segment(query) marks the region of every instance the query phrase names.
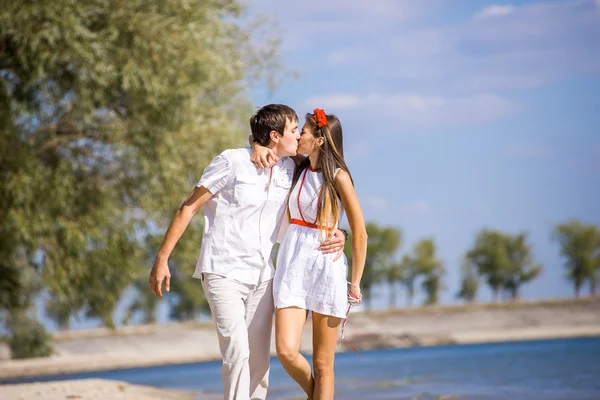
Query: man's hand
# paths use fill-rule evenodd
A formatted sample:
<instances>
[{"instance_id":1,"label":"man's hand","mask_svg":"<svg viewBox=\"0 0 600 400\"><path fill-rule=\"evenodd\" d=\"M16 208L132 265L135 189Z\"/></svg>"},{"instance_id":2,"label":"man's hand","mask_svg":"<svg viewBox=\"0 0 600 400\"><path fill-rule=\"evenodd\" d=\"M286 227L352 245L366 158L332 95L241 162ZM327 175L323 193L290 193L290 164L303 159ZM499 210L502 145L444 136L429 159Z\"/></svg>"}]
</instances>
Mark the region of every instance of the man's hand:
<instances>
[{"instance_id":1,"label":"man's hand","mask_svg":"<svg viewBox=\"0 0 600 400\"><path fill-rule=\"evenodd\" d=\"M162 283L166 278L165 286L166 292L170 291L170 277L171 277L168 265L167 260L157 257L156 259L149 277L149 283L153 291L158 297L162 298Z\"/></svg>"},{"instance_id":2,"label":"man's hand","mask_svg":"<svg viewBox=\"0 0 600 400\"><path fill-rule=\"evenodd\" d=\"M345 238L344 233L337 228L330 237L326 241L322 242L319 248L323 254L337 253L333 261L335 261L340 258L343 253Z\"/></svg>"},{"instance_id":3,"label":"man's hand","mask_svg":"<svg viewBox=\"0 0 600 400\"><path fill-rule=\"evenodd\" d=\"M264 169L273 166L278 160L272 150L266 147L260 145L255 142L252 146L251 162L259 169Z\"/></svg>"}]
</instances>

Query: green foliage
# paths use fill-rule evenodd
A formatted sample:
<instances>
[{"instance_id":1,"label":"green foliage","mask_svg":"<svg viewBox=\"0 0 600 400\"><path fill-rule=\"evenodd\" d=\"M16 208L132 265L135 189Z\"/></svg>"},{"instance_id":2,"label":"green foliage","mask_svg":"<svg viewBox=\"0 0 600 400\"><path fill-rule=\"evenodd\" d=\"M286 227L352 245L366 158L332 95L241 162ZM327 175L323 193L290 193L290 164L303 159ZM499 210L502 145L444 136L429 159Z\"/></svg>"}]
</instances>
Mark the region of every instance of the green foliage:
<instances>
[{"instance_id":1,"label":"green foliage","mask_svg":"<svg viewBox=\"0 0 600 400\"><path fill-rule=\"evenodd\" d=\"M513 300L518 298L521 285L530 281L537 277L542 271L542 265L534 265L531 253L531 248L527 241L527 235L523 233L513 236L507 237L507 252L509 256L508 268L505 274L504 288Z\"/></svg>"},{"instance_id":2,"label":"green foliage","mask_svg":"<svg viewBox=\"0 0 600 400\"><path fill-rule=\"evenodd\" d=\"M403 255L401 262L397 266L400 270L400 282L404 287L406 291L407 299L407 306L411 307L415 294L415 285L416 281L420 274L418 267L413 257L407 255Z\"/></svg>"},{"instance_id":3,"label":"green foliage","mask_svg":"<svg viewBox=\"0 0 600 400\"><path fill-rule=\"evenodd\" d=\"M506 291L512 299L517 299L519 295L519 290L522 285L534 279L541 273L542 269L541 265L534 265L531 255L531 248L526 241L527 237L524 233L512 236L496 231L484 229L478 234L474 247L465 254L466 259L476 265L479 275L485 278L493 293L496 300L502 291Z\"/></svg>"},{"instance_id":4,"label":"green foliage","mask_svg":"<svg viewBox=\"0 0 600 400\"><path fill-rule=\"evenodd\" d=\"M477 296L479 285L479 279L477 271L477 267L471 262L465 258L461 266L461 285L457 297L463 299L467 302L474 302Z\"/></svg>"},{"instance_id":5,"label":"green foliage","mask_svg":"<svg viewBox=\"0 0 600 400\"><path fill-rule=\"evenodd\" d=\"M13 359L19 359L49 356L52 352L52 348L50 344L50 337L44 327L37 320L32 318L25 313L15 312L10 319L9 327L12 333L8 343L11 351L11 355Z\"/></svg>"},{"instance_id":6,"label":"green foliage","mask_svg":"<svg viewBox=\"0 0 600 400\"><path fill-rule=\"evenodd\" d=\"M600 229L594 225L587 225L575 220L571 220L557 226L553 234L554 239L559 242L561 249L561 254L565 260L565 266L567 270L567 278L573 282L576 297L579 297L581 289L584 283L588 282L590 286L590 293L595 295L600 269Z\"/></svg>"},{"instance_id":7,"label":"green foliage","mask_svg":"<svg viewBox=\"0 0 600 400\"><path fill-rule=\"evenodd\" d=\"M202 167L222 149L246 143L247 119L252 110L246 94L249 83L277 67L276 42L253 42L260 26L239 22L242 10L238 1L164 0L139 0L127 2L92 0L83 2L26 0L0 2L0 230L1 287L11 287L12 295L2 295L2 308L16 307L12 299L22 297L27 287L18 271L24 265L39 278L51 299L48 305L51 315L64 324L70 314L84 309L88 316L100 318L106 326L115 326L112 313L125 288L146 278L154 251L145 244L161 236L174 211L202 173ZM198 254L199 241L179 249L186 264ZM191 298L185 282L176 282L174 289L187 299ZM202 223L195 223L187 238L199 238ZM176 280L191 279L183 270ZM16 308L26 309L28 301Z\"/></svg>"},{"instance_id":8,"label":"green foliage","mask_svg":"<svg viewBox=\"0 0 600 400\"><path fill-rule=\"evenodd\" d=\"M390 308L396 307L397 291L397 283L403 282L405 278L404 276L405 272L402 263L391 263L384 272L385 278L389 286L390 293L389 304Z\"/></svg>"},{"instance_id":9,"label":"green foliage","mask_svg":"<svg viewBox=\"0 0 600 400\"><path fill-rule=\"evenodd\" d=\"M179 320L184 320L196 318L202 312L210 312L207 300L204 297L201 285L201 281L197 279L189 279L194 272L201 242L201 231L202 225L200 220L192 221L191 225L196 223L196 228L186 232L179 246L172 254L170 258L170 264L172 272L171 284L173 293L168 297L172 306L170 315L172 319Z\"/></svg>"},{"instance_id":10,"label":"green foliage","mask_svg":"<svg viewBox=\"0 0 600 400\"><path fill-rule=\"evenodd\" d=\"M393 227L381 227L375 223L368 223L366 227L368 238L367 253L364 270L361 282L361 288L366 304L370 306L371 292L372 286L385 278L386 271L392 263L393 256L399 248L401 243L401 232ZM345 253L351 266L351 255L352 251L350 239L345 243Z\"/></svg>"},{"instance_id":11,"label":"green foliage","mask_svg":"<svg viewBox=\"0 0 600 400\"><path fill-rule=\"evenodd\" d=\"M427 305L437 304L439 300L439 291L443 288L442 279L445 272L444 266L442 262L436 258L436 247L433 239L422 239L414 245L412 254L404 256L402 262L405 272L405 285L407 288L410 304L414 295L414 287L415 281L419 276L423 276L422 286L427 296L424 303Z\"/></svg>"},{"instance_id":12,"label":"green foliage","mask_svg":"<svg viewBox=\"0 0 600 400\"><path fill-rule=\"evenodd\" d=\"M8 264L4 263L0 263L0 276L2 277L0 280L0 309L13 309L18 307L18 302L19 294L23 293L24 290L22 281L19 270Z\"/></svg>"}]
</instances>

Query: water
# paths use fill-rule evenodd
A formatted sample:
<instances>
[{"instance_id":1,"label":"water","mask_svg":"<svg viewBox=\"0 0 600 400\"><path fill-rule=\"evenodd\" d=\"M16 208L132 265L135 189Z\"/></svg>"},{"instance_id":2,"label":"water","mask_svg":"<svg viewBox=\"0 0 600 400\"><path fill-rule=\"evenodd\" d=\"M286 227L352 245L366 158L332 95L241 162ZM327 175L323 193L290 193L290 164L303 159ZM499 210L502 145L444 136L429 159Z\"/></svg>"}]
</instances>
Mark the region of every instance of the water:
<instances>
[{"instance_id":1,"label":"water","mask_svg":"<svg viewBox=\"0 0 600 400\"><path fill-rule=\"evenodd\" d=\"M353 353L336 354L336 399L376 400L391 399L426 399L521 400L600 400L600 338L573 339L518 342L369 351L360 352L360 359ZM138 384L197 391L221 392L221 362L200 363L36 378L21 379L17 382L43 381L69 379L96 378L120 380ZM295 383L287 375L275 357L272 364L269 400L306 399Z\"/></svg>"}]
</instances>

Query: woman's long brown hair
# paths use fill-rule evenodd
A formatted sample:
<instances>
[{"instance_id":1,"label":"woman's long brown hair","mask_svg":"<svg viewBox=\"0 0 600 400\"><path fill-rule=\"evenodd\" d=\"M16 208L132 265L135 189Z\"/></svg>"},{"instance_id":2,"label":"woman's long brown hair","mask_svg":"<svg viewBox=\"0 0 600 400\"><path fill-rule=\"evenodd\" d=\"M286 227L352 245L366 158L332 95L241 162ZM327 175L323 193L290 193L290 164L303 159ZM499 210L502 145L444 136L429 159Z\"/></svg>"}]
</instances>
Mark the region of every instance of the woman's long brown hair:
<instances>
[{"instance_id":1,"label":"woman's long brown hair","mask_svg":"<svg viewBox=\"0 0 600 400\"><path fill-rule=\"evenodd\" d=\"M335 186L335 171L339 168L347 172L352 180L352 177L344 159L342 126L337 116L330 114L327 115L327 125L319 128L312 113L306 113L306 122L311 129L315 138L323 137L324 141L319 151L318 166L322 171L323 177L323 184L321 190L321 203L318 211L316 224L322 230L330 231L336 226L341 212L341 202ZM294 187L305 169L309 167L310 161L308 157L298 166L294 178Z\"/></svg>"}]
</instances>

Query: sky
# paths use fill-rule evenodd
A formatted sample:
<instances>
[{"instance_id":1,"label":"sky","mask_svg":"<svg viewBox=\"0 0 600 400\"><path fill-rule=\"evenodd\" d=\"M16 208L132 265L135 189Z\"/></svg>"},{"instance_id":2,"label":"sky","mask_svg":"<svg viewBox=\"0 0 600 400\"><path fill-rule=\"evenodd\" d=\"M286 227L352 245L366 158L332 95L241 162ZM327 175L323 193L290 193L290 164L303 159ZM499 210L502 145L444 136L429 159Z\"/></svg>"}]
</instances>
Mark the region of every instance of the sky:
<instances>
[{"instance_id":1,"label":"sky","mask_svg":"<svg viewBox=\"0 0 600 400\"><path fill-rule=\"evenodd\" d=\"M339 116L343 124L345 153L366 220L401 229L404 241L397 258L410 251L416 240L432 237L447 270L441 303L456 304L462 255L472 245L479 230L485 227L512 233L527 232L535 261L543 265L543 275L521 289L523 299L572 297L573 287L565 278L565 270L558 245L551 237L554 226L571 218L600 225L600 0L540 1L514 1L510 2L419 0L324 1L306 0L301 3L270 0L247 1L249 16L265 16L269 21L264 28L268 36L281 38L281 56L289 73L274 92L257 85L250 95L257 106L269 103L291 104L301 116L317 107ZM387 306L386 287L376 288L376 307ZM485 301L492 298L484 284L478 299Z\"/></svg>"}]
</instances>

